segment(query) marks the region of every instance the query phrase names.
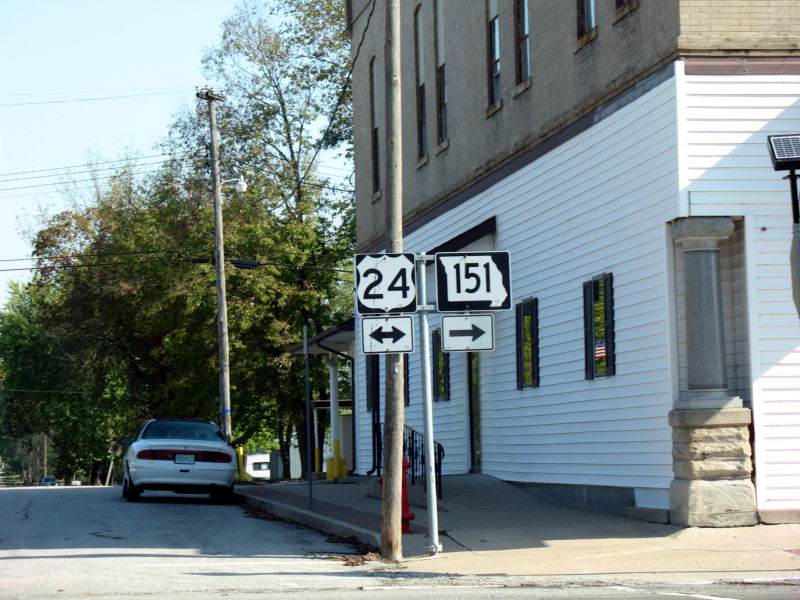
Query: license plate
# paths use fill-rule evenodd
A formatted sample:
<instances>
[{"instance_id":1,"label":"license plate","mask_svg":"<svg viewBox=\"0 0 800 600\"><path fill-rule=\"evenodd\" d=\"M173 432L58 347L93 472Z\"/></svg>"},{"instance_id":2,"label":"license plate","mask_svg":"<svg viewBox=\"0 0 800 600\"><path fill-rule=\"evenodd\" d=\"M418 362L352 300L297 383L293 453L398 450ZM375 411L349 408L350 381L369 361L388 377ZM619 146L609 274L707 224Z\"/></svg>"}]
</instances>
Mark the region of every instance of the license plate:
<instances>
[{"instance_id":1,"label":"license plate","mask_svg":"<svg viewBox=\"0 0 800 600\"><path fill-rule=\"evenodd\" d=\"M194 464L195 458L194 454L174 454L174 462L178 464Z\"/></svg>"}]
</instances>

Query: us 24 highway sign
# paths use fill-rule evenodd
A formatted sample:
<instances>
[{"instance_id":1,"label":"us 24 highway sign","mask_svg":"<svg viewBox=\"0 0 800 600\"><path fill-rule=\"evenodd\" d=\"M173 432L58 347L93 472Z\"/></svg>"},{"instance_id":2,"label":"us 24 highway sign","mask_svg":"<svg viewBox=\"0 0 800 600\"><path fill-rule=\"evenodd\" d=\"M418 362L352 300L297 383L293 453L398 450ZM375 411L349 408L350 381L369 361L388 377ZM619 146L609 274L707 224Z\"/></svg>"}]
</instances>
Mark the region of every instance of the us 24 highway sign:
<instances>
[{"instance_id":1,"label":"us 24 highway sign","mask_svg":"<svg viewBox=\"0 0 800 600\"><path fill-rule=\"evenodd\" d=\"M357 310L362 314L408 313L417 311L415 267L415 258L413 253L401 253L397 254L364 254L356 255L355 266L356 276Z\"/></svg>"}]
</instances>

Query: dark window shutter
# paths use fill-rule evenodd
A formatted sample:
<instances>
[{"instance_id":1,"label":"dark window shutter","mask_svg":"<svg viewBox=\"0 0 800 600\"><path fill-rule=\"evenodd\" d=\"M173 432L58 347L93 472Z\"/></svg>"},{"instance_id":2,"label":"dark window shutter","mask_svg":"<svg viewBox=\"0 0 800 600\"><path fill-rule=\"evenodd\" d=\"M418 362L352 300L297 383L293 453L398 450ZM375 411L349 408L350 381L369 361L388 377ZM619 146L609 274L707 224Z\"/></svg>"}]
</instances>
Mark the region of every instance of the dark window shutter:
<instances>
[{"instance_id":1,"label":"dark window shutter","mask_svg":"<svg viewBox=\"0 0 800 600\"><path fill-rule=\"evenodd\" d=\"M410 405L409 377L409 357L407 353L405 353L401 355L402 357L403 368L404 384L404 403L406 407Z\"/></svg>"},{"instance_id":2,"label":"dark window shutter","mask_svg":"<svg viewBox=\"0 0 800 600\"><path fill-rule=\"evenodd\" d=\"M605 329L606 337L605 336L607 359L606 358L607 369L607 376L611 376L615 375L615 334L614 311L613 288L613 277L611 273L606 273L604 277L605 303L605 321L606 325Z\"/></svg>"},{"instance_id":3,"label":"dark window shutter","mask_svg":"<svg viewBox=\"0 0 800 600\"><path fill-rule=\"evenodd\" d=\"M366 387L367 397L366 408L368 412L373 412L378 404L379 398L379 386L380 372L379 357L373 354L369 354L366 360Z\"/></svg>"},{"instance_id":4,"label":"dark window shutter","mask_svg":"<svg viewBox=\"0 0 800 600\"><path fill-rule=\"evenodd\" d=\"M584 325L585 379L589 380L594 379L594 351L593 328L593 286L592 281L583 282L583 301Z\"/></svg>"},{"instance_id":5,"label":"dark window shutter","mask_svg":"<svg viewBox=\"0 0 800 600\"><path fill-rule=\"evenodd\" d=\"M523 328L524 324L523 315L523 304L516 304L516 357L517 367L516 371L517 377L517 389L522 389L524 386L524 376L523 372L524 368L524 337Z\"/></svg>"},{"instance_id":6,"label":"dark window shutter","mask_svg":"<svg viewBox=\"0 0 800 600\"><path fill-rule=\"evenodd\" d=\"M530 301L531 309L531 331L532 349L532 383L533 387L539 387L540 383L539 372L539 326L538 303L538 298L534 298Z\"/></svg>"}]
</instances>

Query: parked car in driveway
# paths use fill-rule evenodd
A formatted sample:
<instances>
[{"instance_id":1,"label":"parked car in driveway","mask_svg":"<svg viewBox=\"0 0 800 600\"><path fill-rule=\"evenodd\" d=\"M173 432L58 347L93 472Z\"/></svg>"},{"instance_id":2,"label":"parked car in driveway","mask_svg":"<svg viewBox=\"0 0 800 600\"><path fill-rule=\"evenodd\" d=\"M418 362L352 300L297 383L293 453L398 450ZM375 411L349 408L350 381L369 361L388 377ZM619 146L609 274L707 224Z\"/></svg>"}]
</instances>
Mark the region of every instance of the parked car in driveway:
<instances>
[{"instance_id":1,"label":"parked car in driveway","mask_svg":"<svg viewBox=\"0 0 800 600\"><path fill-rule=\"evenodd\" d=\"M42 486L58 486L59 484L56 478L49 476L45 476L47 477L43 477L39 485Z\"/></svg>"},{"instance_id":2,"label":"parked car in driveway","mask_svg":"<svg viewBox=\"0 0 800 600\"><path fill-rule=\"evenodd\" d=\"M129 502L138 501L144 490L161 490L192 494L209 493L214 500L229 501L233 496L233 482L238 470L235 451L225 438L218 426L212 422L183 419L152 419L146 422L135 439L125 438L119 443L130 446L125 454L122 494Z\"/></svg>"}]
</instances>

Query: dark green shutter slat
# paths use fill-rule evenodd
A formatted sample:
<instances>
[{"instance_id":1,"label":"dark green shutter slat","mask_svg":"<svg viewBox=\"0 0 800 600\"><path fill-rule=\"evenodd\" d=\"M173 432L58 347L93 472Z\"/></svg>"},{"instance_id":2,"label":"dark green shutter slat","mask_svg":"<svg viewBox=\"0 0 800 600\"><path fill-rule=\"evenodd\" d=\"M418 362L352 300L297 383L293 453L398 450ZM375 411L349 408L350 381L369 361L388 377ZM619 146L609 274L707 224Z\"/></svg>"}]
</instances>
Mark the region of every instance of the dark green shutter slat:
<instances>
[{"instance_id":1,"label":"dark green shutter slat","mask_svg":"<svg viewBox=\"0 0 800 600\"><path fill-rule=\"evenodd\" d=\"M521 303L516 305L516 363L517 389L522 389L524 386L524 350L523 345L524 341L523 326L523 306Z\"/></svg>"},{"instance_id":2,"label":"dark green shutter slat","mask_svg":"<svg viewBox=\"0 0 800 600\"><path fill-rule=\"evenodd\" d=\"M532 362L532 383L533 387L539 387L539 326L538 303L538 298L533 298L531 301L531 318Z\"/></svg>"},{"instance_id":3,"label":"dark green shutter slat","mask_svg":"<svg viewBox=\"0 0 800 600\"><path fill-rule=\"evenodd\" d=\"M583 300L584 324L585 379L589 380L594 379L594 351L593 328L593 286L592 281L583 282Z\"/></svg>"},{"instance_id":4,"label":"dark green shutter slat","mask_svg":"<svg viewBox=\"0 0 800 600\"><path fill-rule=\"evenodd\" d=\"M613 277L610 272L604 276L605 281L604 285L605 289L605 307L606 339L605 338L607 358L606 362L607 366L607 376L615 375L615 334L614 311L613 282Z\"/></svg>"}]
</instances>

